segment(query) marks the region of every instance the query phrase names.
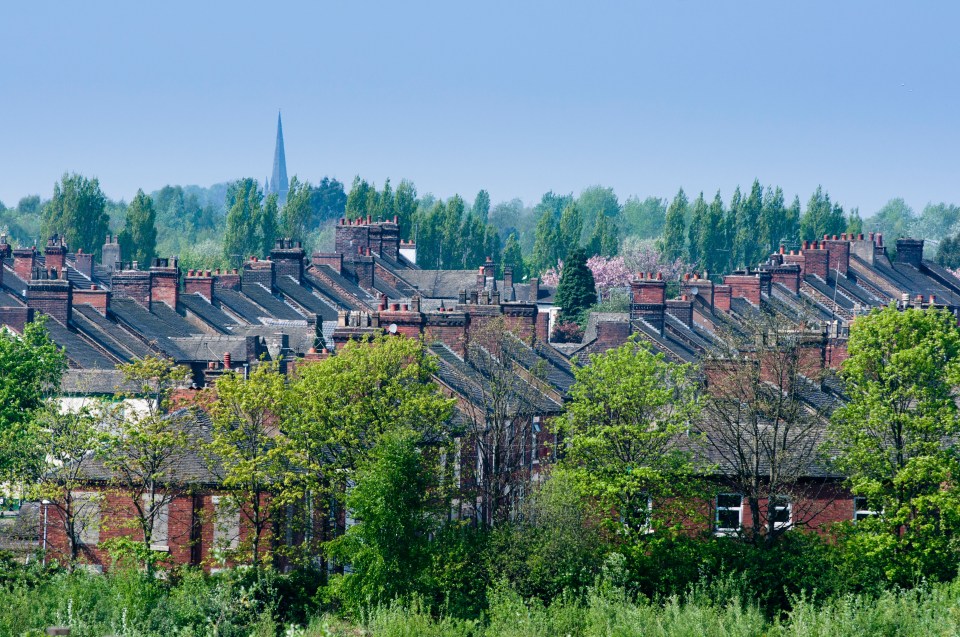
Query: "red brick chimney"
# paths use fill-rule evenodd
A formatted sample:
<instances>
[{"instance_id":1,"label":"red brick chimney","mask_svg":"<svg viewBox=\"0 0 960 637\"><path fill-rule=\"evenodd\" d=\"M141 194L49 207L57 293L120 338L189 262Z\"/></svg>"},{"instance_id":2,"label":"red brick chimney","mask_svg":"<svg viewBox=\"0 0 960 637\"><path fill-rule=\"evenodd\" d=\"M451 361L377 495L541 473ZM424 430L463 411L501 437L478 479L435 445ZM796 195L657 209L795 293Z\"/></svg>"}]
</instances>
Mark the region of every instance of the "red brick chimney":
<instances>
[{"instance_id":1,"label":"red brick chimney","mask_svg":"<svg viewBox=\"0 0 960 637\"><path fill-rule=\"evenodd\" d=\"M233 269L232 272L225 270L221 273L219 268L215 270L213 277L214 281L214 286L219 288L233 290L239 290L241 285L240 276L236 268Z\"/></svg>"},{"instance_id":2,"label":"red brick chimney","mask_svg":"<svg viewBox=\"0 0 960 637\"><path fill-rule=\"evenodd\" d=\"M59 278L59 274L54 268L44 272L40 272L42 278L33 279L28 282L27 293L27 306L43 313L55 319L64 326L68 324L71 316L72 302L71 286L68 280Z\"/></svg>"},{"instance_id":3,"label":"red brick chimney","mask_svg":"<svg viewBox=\"0 0 960 637\"><path fill-rule=\"evenodd\" d=\"M62 274L65 266L65 260L67 249L62 239L59 235L55 234L47 240L48 241L44 251L45 255L45 268L48 270L52 269L56 270L59 276L58 278L62 278Z\"/></svg>"},{"instance_id":4,"label":"red brick chimney","mask_svg":"<svg viewBox=\"0 0 960 637\"><path fill-rule=\"evenodd\" d=\"M30 281L33 277L36 259L36 254L34 246L29 248L18 248L13 250L14 267L13 268L16 275L24 281Z\"/></svg>"},{"instance_id":5,"label":"red brick chimney","mask_svg":"<svg viewBox=\"0 0 960 637\"><path fill-rule=\"evenodd\" d=\"M179 283L180 273L177 258L154 258L150 270L150 299L151 303L163 302L176 311L179 293Z\"/></svg>"},{"instance_id":6,"label":"red brick chimney","mask_svg":"<svg viewBox=\"0 0 960 637\"><path fill-rule=\"evenodd\" d=\"M466 356L468 318L465 312L458 310L442 310L428 313L425 317L425 324L424 331L428 340L439 340L448 346L453 351L462 357ZM381 327L389 328L389 324L385 325L381 323Z\"/></svg>"},{"instance_id":7,"label":"red brick chimney","mask_svg":"<svg viewBox=\"0 0 960 637\"><path fill-rule=\"evenodd\" d=\"M111 294L109 291L98 288L95 284L91 284L88 289L75 288L72 293L72 302L74 306L86 304L91 306L101 314L106 315Z\"/></svg>"},{"instance_id":8,"label":"red brick chimney","mask_svg":"<svg viewBox=\"0 0 960 637\"><path fill-rule=\"evenodd\" d=\"M305 254L301 242L288 239L278 239L274 248L270 254L271 260L275 265L275 276L290 276L299 284L302 280L303 269Z\"/></svg>"},{"instance_id":9,"label":"red brick chimney","mask_svg":"<svg viewBox=\"0 0 960 637\"><path fill-rule=\"evenodd\" d=\"M829 252L829 258L828 265L830 273L835 276L838 269L841 275L846 276L849 267L850 249L850 240L852 240L853 234L849 235L851 239L845 233L838 238L835 234L829 240L825 234L824 239L824 243Z\"/></svg>"},{"instance_id":10,"label":"red brick chimney","mask_svg":"<svg viewBox=\"0 0 960 637\"><path fill-rule=\"evenodd\" d=\"M150 305L151 295L151 273L135 269L133 263L126 263L118 262L117 268L111 276L111 289L113 298L129 298L148 309Z\"/></svg>"},{"instance_id":11,"label":"red brick chimney","mask_svg":"<svg viewBox=\"0 0 960 637\"><path fill-rule=\"evenodd\" d=\"M771 268L769 271L773 283L779 283L791 291L795 294L799 294L800 272L800 267L797 263L792 263Z\"/></svg>"},{"instance_id":12,"label":"red brick chimney","mask_svg":"<svg viewBox=\"0 0 960 637\"><path fill-rule=\"evenodd\" d=\"M200 270L189 270L185 279L185 294L198 294L204 297L208 301L212 302L214 279L209 270L204 271Z\"/></svg>"},{"instance_id":13,"label":"red brick chimney","mask_svg":"<svg viewBox=\"0 0 960 637\"><path fill-rule=\"evenodd\" d=\"M692 328L693 324L693 301L683 294L680 299L666 300L666 312L681 322L688 328Z\"/></svg>"},{"instance_id":14,"label":"red brick chimney","mask_svg":"<svg viewBox=\"0 0 960 637\"><path fill-rule=\"evenodd\" d=\"M730 312L731 300L732 290L730 285L714 285L714 309L725 312Z\"/></svg>"},{"instance_id":15,"label":"red brick chimney","mask_svg":"<svg viewBox=\"0 0 960 637\"><path fill-rule=\"evenodd\" d=\"M761 294L761 281L758 274L733 274L724 276L724 283L730 287L730 291L731 297L744 299L756 306L760 306Z\"/></svg>"},{"instance_id":16,"label":"red brick chimney","mask_svg":"<svg viewBox=\"0 0 960 637\"><path fill-rule=\"evenodd\" d=\"M714 285L705 273L701 275L697 273L685 274L680 286L682 295L686 295L691 300L698 296L704 300L709 307L713 308L714 302Z\"/></svg>"},{"instance_id":17,"label":"red brick chimney","mask_svg":"<svg viewBox=\"0 0 960 637\"><path fill-rule=\"evenodd\" d=\"M805 258L804 271L804 275L816 275L825 281L828 279L829 265L829 252L826 248L826 245L818 242L806 242L802 253Z\"/></svg>"},{"instance_id":18,"label":"red brick chimney","mask_svg":"<svg viewBox=\"0 0 960 637\"><path fill-rule=\"evenodd\" d=\"M660 272L655 276L652 272L645 275L641 272L636 279L630 281L632 301L630 311L630 320L643 319L658 331L663 329L665 306L665 283Z\"/></svg>"}]
</instances>

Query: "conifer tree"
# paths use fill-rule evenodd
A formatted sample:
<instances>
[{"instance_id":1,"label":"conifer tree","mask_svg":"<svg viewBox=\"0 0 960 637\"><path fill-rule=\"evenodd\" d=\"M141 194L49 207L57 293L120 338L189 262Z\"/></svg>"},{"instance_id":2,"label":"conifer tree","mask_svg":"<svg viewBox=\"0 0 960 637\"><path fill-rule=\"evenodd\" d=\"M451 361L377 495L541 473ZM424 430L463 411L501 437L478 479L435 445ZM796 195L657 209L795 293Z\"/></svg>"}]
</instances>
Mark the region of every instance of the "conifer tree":
<instances>
[{"instance_id":1,"label":"conifer tree","mask_svg":"<svg viewBox=\"0 0 960 637\"><path fill-rule=\"evenodd\" d=\"M661 247L664 258L668 261L673 261L684 256L686 252L685 247L685 225L688 208L688 201L682 187L676 195L667 210L665 221L665 227Z\"/></svg>"},{"instance_id":2,"label":"conifer tree","mask_svg":"<svg viewBox=\"0 0 960 637\"><path fill-rule=\"evenodd\" d=\"M597 296L594 278L592 273L586 264L587 256L582 248L577 248L568 254L564 264L557 291L556 304L560 306L560 320L564 322L579 320L584 311L596 303Z\"/></svg>"},{"instance_id":3,"label":"conifer tree","mask_svg":"<svg viewBox=\"0 0 960 637\"><path fill-rule=\"evenodd\" d=\"M124 228L119 235L119 240L123 257L148 265L156 255L156 240L157 236L156 221L156 215L153 200L140 189L128 206Z\"/></svg>"},{"instance_id":4,"label":"conifer tree","mask_svg":"<svg viewBox=\"0 0 960 637\"><path fill-rule=\"evenodd\" d=\"M732 196L729 209L724 222L724 229L725 244L727 249L722 269L725 272L733 271L739 261L736 249L739 216L741 215L742 201L742 194L739 186L737 186Z\"/></svg>"}]
</instances>

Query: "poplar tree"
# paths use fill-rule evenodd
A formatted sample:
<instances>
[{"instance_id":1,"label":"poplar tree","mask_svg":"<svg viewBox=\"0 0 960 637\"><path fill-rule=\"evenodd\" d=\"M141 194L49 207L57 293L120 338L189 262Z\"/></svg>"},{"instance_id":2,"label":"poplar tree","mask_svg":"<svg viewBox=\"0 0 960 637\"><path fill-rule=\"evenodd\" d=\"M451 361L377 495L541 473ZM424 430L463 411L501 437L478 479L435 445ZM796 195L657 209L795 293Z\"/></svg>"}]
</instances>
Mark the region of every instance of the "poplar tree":
<instances>
[{"instance_id":1,"label":"poplar tree","mask_svg":"<svg viewBox=\"0 0 960 637\"><path fill-rule=\"evenodd\" d=\"M666 211L665 226L662 240L661 251L666 261L673 261L685 255L685 236L684 232L688 207L688 199L681 187Z\"/></svg>"},{"instance_id":2,"label":"poplar tree","mask_svg":"<svg viewBox=\"0 0 960 637\"><path fill-rule=\"evenodd\" d=\"M109 217L106 211L106 199L100 189L97 178L89 179L77 174L64 174L59 183L55 184L52 198L43 206L41 231L44 236L58 234L64 236L72 249L81 249L85 252L99 254L103 242L109 227Z\"/></svg>"},{"instance_id":3,"label":"poplar tree","mask_svg":"<svg viewBox=\"0 0 960 637\"><path fill-rule=\"evenodd\" d=\"M762 189L758 180L754 180L750 193L743 202L739 211L735 250L739 261L735 264L746 268L757 265L760 258L761 242L758 236L758 227L762 205Z\"/></svg>"},{"instance_id":4,"label":"poplar tree","mask_svg":"<svg viewBox=\"0 0 960 637\"><path fill-rule=\"evenodd\" d=\"M250 177L233 182L228 189L227 198L228 211L226 217L226 228L224 240L224 257L231 263L237 265L250 256L259 255L263 244L258 239L256 220L261 217L263 195L255 180Z\"/></svg>"},{"instance_id":5,"label":"poplar tree","mask_svg":"<svg viewBox=\"0 0 960 637\"><path fill-rule=\"evenodd\" d=\"M742 194L739 186L737 186L731 198L730 206L726 217L724 221L724 232L727 251L723 269L725 271L733 271L741 261L737 251L737 239L739 218L741 214L742 202Z\"/></svg>"},{"instance_id":6,"label":"poplar tree","mask_svg":"<svg viewBox=\"0 0 960 637\"><path fill-rule=\"evenodd\" d=\"M504 267L509 266L513 268L513 280L516 282L522 281L526 275L522 252L516 233L514 232L508 236L503 252L502 262Z\"/></svg>"},{"instance_id":7,"label":"poplar tree","mask_svg":"<svg viewBox=\"0 0 960 637\"><path fill-rule=\"evenodd\" d=\"M255 229L256 233L254 245L259 248L257 254L264 257L269 255L275 244L278 228L278 198L276 193L272 193L268 195L264 204L259 210L255 222L256 226Z\"/></svg>"},{"instance_id":8,"label":"poplar tree","mask_svg":"<svg viewBox=\"0 0 960 637\"><path fill-rule=\"evenodd\" d=\"M124 227L118 237L123 257L148 265L156 254L157 231L156 226L156 213L152 198L145 195L141 188L128 206Z\"/></svg>"},{"instance_id":9,"label":"poplar tree","mask_svg":"<svg viewBox=\"0 0 960 637\"><path fill-rule=\"evenodd\" d=\"M304 240L309 232L312 221L313 211L311 203L313 189L308 182L300 182L295 175L290 182L286 202L283 207L281 221L281 228L286 238L298 240Z\"/></svg>"},{"instance_id":10,"label":"poplar tree","mask_svg":"<svg viewBox=\"0 0 960 637\"><path fill-rule=\"evenodd\" d=\"M699 248L703 267L710 272L718 272L722 270L728 259L728 247L724 230L724 205L719 189L707 211L705 219L702 225L699 240Z\"/></svg>"},{"instance_id":11,"label":"poplar tree","mask_svg":"<svg viewBox=\"0 0 960 637\"><path fill-rule=\"evenodd\" d=\"M707 216L708 208L704 198L703 192L701 192L693 204L690 224L688 230L688 245L687 249L688 259L691 264L701 266L703 258L701 251L701 242L700 238Z\"/></svg>"}]
</instances>

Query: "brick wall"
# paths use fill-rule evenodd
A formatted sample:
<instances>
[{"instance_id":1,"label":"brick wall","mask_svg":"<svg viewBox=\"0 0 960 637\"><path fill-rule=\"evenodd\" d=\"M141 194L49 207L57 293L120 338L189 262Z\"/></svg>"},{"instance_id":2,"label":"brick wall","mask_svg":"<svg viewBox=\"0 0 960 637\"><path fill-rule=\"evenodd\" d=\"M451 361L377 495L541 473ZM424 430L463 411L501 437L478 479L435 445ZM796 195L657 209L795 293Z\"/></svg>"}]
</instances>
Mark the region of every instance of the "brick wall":
<instances>
[{"instance_id":1,"label":"brick wall","mask_svg":"<svg viewBox=\"0 0 960 637\"><path fill-rule=\"evenodd\" d=\"M729 285L714 285L714 309L725 312L729 312L732 290Z\"/></svg>"},{"instance_id":2,"label":"brick wall","mask_svg":"<svg viewBox=\"0 0 960 637\"><path fill-rule=\"evenodd\" d=\"M30 281L33 277L33 271L35 266L36 256L35 248L18 248L13 250L14 267L13 268L16 275L24 281Z\"/></svg>"},{"instance_id":3,"label":"brick wall","mask_svg":"<svg viewBox=\"0 0 960 637\"><path fill-rule=\"evenodd\" d=\"M424 331L427 341L438 340L444 343L453 351L462 357L466 355L468 316L463 311L451 311L433 312L426 315Z\"/></svg>"},{"instance_id":4,"label":"brick wall","mask_svg":"<svg viewBox=\"0 0 960 637\"><path fill-rule=\"evenodd\" d=\"M829 252L826 247L818 242L805 242L802 252L805 258L804 271L805 275L816 275L825 281L828 279L829 265Z\"/></svg>"},{"instance_id":5,"label":"brick wall","mask_svg":"<svg viewBox=\"0 0 960 637\"><path fill-rule=\"evenodd\" d=\"M63 270L65 266L65 261L67 249L60 237L54 235L48 242L44 250L45 258L45 266L48 270L52 269L57 271L58 275L62 275Z\"/></svg>"},{"instance_id":6,"label":"brick wall","mask_svg":"<svg viewBox=\"0 0 960 637\"><path fill-rule=\"evenodd\" d=\"M271 251L270 256L275 265L275 272L276 276L292 276L298 283L302 281L303 265L305 254L302 245L299 241L295 242L289 239L278 239L276 243L276 247Z\"/></svg>"},{"instance_id":7,"label":"brick wall","mask_svg":"<svg viewBox=\"0 0 960 637\"><path fill-rule=\"evenodd\" d=\"M522 340L529 343L536 337L536 325L539 312L536 304L518 304L511 303L500 306L503 313L506 328L517 336Z\"/></svg>"},{"instance_id":8,"label":"brick wall","mask_svg":"<svg viewBox=\"0 0 960 637\"><path fill-rule=\"evenodd\" d=\"M340 223L336 226L335 235L335 252L348 256L357 254L359 249L365 249L369 247L369 230L368 226L364 225L362 219L340 219Z\"/></svg>"},{"instance_id":9,"label":"brick wall","mask_svg":"<svg viewBox=\"0 0 960 637\"><path fill-rule=\"evenodd\" d=\"M185 294L199 294L209 301L212 301L214 283L214 279L210 271L190 270L185 279Z\"/></svg>"},{"instance_id":10,"label":"brick wall","mask_svg":"<svg viewBox=\"0 0 960 637\"><path fill-rule=\"evenodd\" d=\"M134 270L115 271L111 278L111 290L114 298L129 298L148 308L152 292L150 291L151 277L149 272Z\"/></svg>"},{"instance_id":11,"label":"brick wall","mask_svg":"<svg viewBox=\"0 0 960 637\"><path fill-rule=\"evenodd\" d=\"M770 269L769 272L771 276L772 282L781 284L795 294L799 294L800 280L800 266L797 264L785 264L787 265L778 266Z\"/></svg>"},{"instance_id":12,"label":"brick wall","mask_svg":"<svg viewBox=\"0 0 960 637\"><path fill-rule=\"evenodd\" d=\"M837 235L833 235L832 239L827 239L826 234L824 243L829 252L829 257L828 266L830 271L835 273L838 269L841 274L845 276L848 270L850 251L850 243L847 238L848 235L844 234L838 239Z\"/></svg>"},{"instance_id":13,"label":"brick wall","mask_svg":"<svg viewBox=\"0 0 960 637\"><path fill-rule=\"evenodd\" d=\"M653 272L645 276L641 273L640 278L630 282L632 299L630 314L631 320L640 319L644 320L656 329L661 329L663 325L665 306L665 283L662 279L662 275L658 274L654 277Z\"/></svg>"},{"instance_id":14,"label":"brick wall","mask_svg":"<svg viewBox=\"0 0 960 637\"><path fill-rule=\"evenodd\" d=\"M84 253L79 249L74 256L74 265L76 270L84 275L88 278L92 278L93 272L93 254Z\"/></svg>"},{"instance_id":15,"label":"brick wall","mask_svg":"<svg viewBox=\"0 0 960 637\"><path fill-rule=\"evenodd\" d=\"M71 311L72 290L69 281L62 279L52 279L48 280L33 280L28 283L27 294L27 306L54 318L63 325L67 325L70 319Z\"/></svg>"},{"instance_id":16,"label":"brick wall","mask_svg":"<svg viewBox=\"0 0 960 637\"><path fill-rule=\"evenodd\" d=\"M730 292L732 297L744 299L756 306L760 306L761 294L761 281L759 276L752 275L726 275L724 278L724 284L730 287Z\"/></svg>"},{"instance_id":17,"label":"brick wall","mask_svg":"<svg viewBox=\"0 0 960 637\"><path fill-rule=\"evenodd\" d=\"M180 274L177 259L154 258L150 269L151 281L150 285L151 289L150 298L152 303L162 302L175 310L177 306L179 291L179 280Z\"/></svg>"},{"instance_id":18,"label":"brick wall","mask_svg":"<svg viewBox=\"0 0 960 637\"><path fill-rule=\"evenodd\" d=\"M86 304L93 307L102 314L106 315L109 306L110 292L99 288L95 285L91 284L88 289L75 288L72 293L72 303L75 305Z\"/></svg>"},{"instance_id":19,"label":"brick wall","mask_svg":"<svg viewBox=\"0 0 960 637\"><path fill-rule=\"evenodd\" d=\"M680 299L666 300L666 312L676 318L688 327L692 327L693 323L693 304L685 295Z\"/></svg>"},{"instance_id":20,"label":"brick wall","mask_svg":"<svg viewBox=\"0 0 960 637\"><path fill-rule=\"evenodd\" d=\"M232 270L232 272L225 270L222 273L219 268L214 271L214 286L219 288L233 290L239 290L241 286L241 278L236 268Z\"/></svg>"},{"instance_id":21,"label":"brick wall","mask_svg":"<svg viewBox=\"0 0 960 637\"><path fill-rule=\"evenodd\" d=\"M327 265L339 274L343 269L343 255L339 253L326 253L314 252L311 258L311 263L315 266Z\"/></svg>"},{"instance_id":22,"label":"brick wall","mask_svg":"<svg viewBox=\"0 0 960 637\"><path fill-rule=\"evenodd\" d=\"M381 227L381 255L397 262L399 258L399 228L396 215L392 222L384 222Z\"/></svg>"},{"instance_id":23,"label":"brick wall","mask_svg":"<svg viewBox=\"0 0 960 637\"><path fill-rule=\"evenodd\" d=\"M272 291L274 286L274 263L270 260L260 261L257 257L253 257L243 265L242 284L261 284L267 289Z\"/></svg>"}]
</instances>

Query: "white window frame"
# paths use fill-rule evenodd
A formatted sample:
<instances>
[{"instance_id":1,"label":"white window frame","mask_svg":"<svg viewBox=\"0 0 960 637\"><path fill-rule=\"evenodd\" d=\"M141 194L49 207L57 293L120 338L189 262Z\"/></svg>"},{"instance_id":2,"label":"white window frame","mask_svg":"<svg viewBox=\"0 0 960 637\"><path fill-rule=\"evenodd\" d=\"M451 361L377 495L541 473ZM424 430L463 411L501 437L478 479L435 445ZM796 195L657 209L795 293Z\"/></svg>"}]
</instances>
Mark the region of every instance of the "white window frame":
<instances>
[{"instance_id":1,"label":"white window frame","mask_svg":"<svg viewBox=\"0 0 960 637\"><path fill-rule=\"evenodd\" d=\"M768 502L768 515L773 514L786 509L787 514L787 521L774 521L773 528L779 530L789 528L793 525L793 518L792 501L788 498L782 497L780 498L771 498ZM777 499L785 504L779 504L775 502Z\"/></svg>"},{"instance_id":2,"label":"white window frame","mask_svg":"<svg viewBox=\"0 0 960 637\"><path fill-rule=\"evenodd\" d=\"M729 535L737 533L742 529L743 523L743 498L742 494L727 492L717 493L715 501L714 531L715 535ZM736 511L738 515L738 524L737 528L725 527L720 527L720 513L723 511ZM737 507L731 506L721 506L720 499L726 496L735 497L739 498Z\"/></svg>"},{"instance_id":3,"label":"white window frame","mask_svg":"<svg viewBox=\"0 0 960 637\"><path fill-rule=\"evenodd\" d=\"M867 518L879 515L879 511L873 510L868 508L868 502L866 496L853 496L853 521L855 524Z\"/></svg>"}]
</instances>

